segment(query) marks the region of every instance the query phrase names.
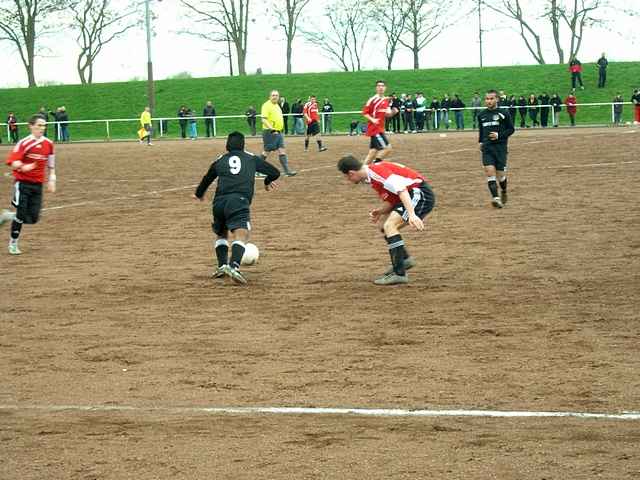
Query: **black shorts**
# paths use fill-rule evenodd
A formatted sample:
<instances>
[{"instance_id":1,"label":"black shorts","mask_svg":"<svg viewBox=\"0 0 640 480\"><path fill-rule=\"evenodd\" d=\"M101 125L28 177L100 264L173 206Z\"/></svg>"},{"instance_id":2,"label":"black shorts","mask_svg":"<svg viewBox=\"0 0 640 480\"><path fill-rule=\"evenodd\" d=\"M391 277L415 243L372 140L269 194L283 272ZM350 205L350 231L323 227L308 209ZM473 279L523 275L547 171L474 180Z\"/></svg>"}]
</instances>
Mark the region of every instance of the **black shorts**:
<instances>
[{"instance_id":1,"label":"black shorts","mask_svg":"<svg viewBox=\"0 0 640 480\"><path fill-rule=\"evenodd\" d=\"M494 166L497 171L506 171L507 167L507 162L508 150L506 145L502 144L497 144L495 145L483 145L482 152L482 162L484 166Z\"/></svg>"},{"instance_id":2,"label":"black shorts","mask_svg":"<svg viewBox=\"0 0 640 480\"><path fill-rule=\"evenodd\" d=\"M381 133L370 137L370 149L381 150L388 148L390 144L385 134Z\"/></svg>"},{"instance_id":3,"label":"black shorts","mask_svg":"<svg viewBox=\"0 0 640 480\"><path fill-rule=\"evenodd\" d=\"M320 127L318 122L317 121L313 121L307 125L307 135L310 136L314 136L320 133Z\"/></svg>"},{"instance_id":4,"label":"black shorts","mask_svg":"<svg viewBox=\"0 0 640 480\"><path fill-rule=\"evenodd\" d=\"M435 205L435 194L429 185L425 182L419 187L415 187L408 190L415 213L419 218L423 219L431 212ZM394 206L393 210L401 215L404 221L408 222L408 213L402 203L400 203Z\"/></svg>"},{"instance_id":5,"label":"black shorts","mask_svg":"<svg viewBox=\"0 0 640 480\"><path fill-rule=\"evenodd\" d=\"M221 237L225 237L228 231L233 231L237 229L244 229L251 230L250 221L250 204L247 198L238 194L232 194L214 198L213 205L213 219L212 228L215 234Z\"/></svg>"},{"instance_id":6,"label":"black shorts","mask_svg":"<svg viewBox=\"0 0 640 480\"><path fill-rule=\"evenodd\" d=\"M20 181L15 181L13 193L12 204L16 209L16 220L21 223L28 224L34 224L38 222L42 206L43 194L43 185L39 183L32 183Z\"/></svg>"}]
</instances>

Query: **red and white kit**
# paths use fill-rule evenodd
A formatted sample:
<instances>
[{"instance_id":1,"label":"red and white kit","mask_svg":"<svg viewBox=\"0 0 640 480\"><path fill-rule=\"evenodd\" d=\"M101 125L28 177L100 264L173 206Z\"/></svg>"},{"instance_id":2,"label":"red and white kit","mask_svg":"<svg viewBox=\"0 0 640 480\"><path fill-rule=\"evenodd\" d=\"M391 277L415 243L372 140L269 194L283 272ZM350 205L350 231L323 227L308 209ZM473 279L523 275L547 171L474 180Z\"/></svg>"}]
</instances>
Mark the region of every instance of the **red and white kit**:
<instances>
[{"instance_id":1,"label":"red and white kit","mask_svg":"<svg viewBox=\"0 0 640 480\"><path fill-rule=\"evenodd\" d=\"M304 105L303 109L303 113L305 120L307 124L314 122L318 122L320 118L319 117L319 113L318 106L317 102L313 102L309 101ZM306 121L307 117L309 117L311 121Z\"/></svg>"},{"instance_id":2,"label":"red and white kit","mask_svg":"<svg viewBox=\"0 0 640 480\"><path fill-rule=\"evenodd\" d=\"M366 135L370 137L385 133L385 115L390 106L390 102L389 98L375 95L366 102L361 114L375 118L379 121L376 125L368 120L367 127L367 131Z\"/></svg>"},{"instance_id":3,"label":"red and white kit","mask_svg":"<svg viewBox=\"0 0 640 480\"><path fill-rule=\"evenodd\" d=\"M54 167L55 163L54 146L53 142L44 136L38 139L31 135L17 143L9 155L6 163L9 165L16 161L20 161L26 164L36 163L35 169L26 172L22 172L17 170L13 170L13 175L16 181L23 182L44 184L46 180L46 171L47 165Z\"/></svg>"},{"instance_id":4,"label":"red and white kit","mask_svg":"<svg viewBox=\"0 0 640 480\"><path fill-rule=\"evenodd\" d=\"M388 202L394 205L402 203L398 195L405 189L409 191L415 188L420 188L425 182L425 178L419 173L403 165L391 162L380 162L368 166L367 172L369 181L372 187L378 194L383 201Z\"/></svg>"}]
</instances>

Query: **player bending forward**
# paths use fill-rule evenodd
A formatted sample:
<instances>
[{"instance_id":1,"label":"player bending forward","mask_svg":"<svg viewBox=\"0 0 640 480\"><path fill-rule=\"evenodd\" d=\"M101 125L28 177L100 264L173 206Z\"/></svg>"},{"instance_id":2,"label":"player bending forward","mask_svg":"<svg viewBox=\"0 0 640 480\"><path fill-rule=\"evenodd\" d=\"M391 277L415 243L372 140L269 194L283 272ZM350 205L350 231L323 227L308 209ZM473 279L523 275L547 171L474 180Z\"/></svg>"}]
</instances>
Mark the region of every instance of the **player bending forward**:
<instances>
[{"instance_id":1,"label":"player bending forward","mask_svg":"<svg viewBox=\"0 0 640 480\"><path fill-rule=\"evenodd\" d=\"M264 182L266 191L277 189L276 181L280 175L279 170L263 158L244 151L245 145L245 136L239 132L234 132L228 135L226 147L227 153L219 157L211 166L197 188L193 198L202 201L206 191L213 181L219 179L213 201L213 220L212 227L216 237L215 248L218 264L214 277L219 278L228 275L235 283L246 284L246 280L240 272L240 267L251 228L250 223L250 208L254 193L255 176L256 172L266 175ZM229 262L229 240L232 240L231 257Z\"/></svg>"},{"instance_id":2,"label":"player bending forward","mask_svg":"<svg viewBox=\"0 0 640 480\"><path fill-rule=\"evenodd\" d=\"M492 203L495 208L503 208L507 201L507 173L508 139L515 131L510 114L506 111L498 110L498 93L494 90L489 90L485 97L485 104L487 108L478 115L480 149L482 153L482 158L489 189L492 196ZM498 196L497 180L499 180L500 190L500 196Z\"/></svg>"},{"instance_id":3,"label":"player bending forward","mask_svg":"<svg viewBox=\"0 0 640 480\"><path fill-rule=\"evenodd\" d=\"M378 285L408 284L408 277L406 271L415 266L415 261L408 253L399 231L408 224L420 231L424 230L423 220L435 205L435 196L431 188L421 174L409 168L399 164L390 162L380 162L370 165L366 165L361 161L350 155L342 158L338 163L338 168L350 182L356 184L364 182L369 183L383 201L383 206L370 212L370 216L373 222L380 224L388 245L392 266L384 275L373 282Z\"/></svg>"},{"instance_id":4,"label":"player bending forward","mask_svg":"<svg viewBox=\"0 0 640 480\"><path fill-rule=\"evenodd\" d=\"M9 253L13 255L21 254L18 244L19 238L23 224L34 224L38 222L42 205L43 191L43 185L48 179L48 190L53 193L56 189L55 159L53 142L44 136L46 125L45 119L38 115L33 115L29 121L29 127L31 134L16 144L8 156L7 163L12 169L14 178L14 183L12 205L16 209L15 213L5 210L0 215L0 225L11 219L11 228L9 248Z\"/></svg>"}]
</instances>

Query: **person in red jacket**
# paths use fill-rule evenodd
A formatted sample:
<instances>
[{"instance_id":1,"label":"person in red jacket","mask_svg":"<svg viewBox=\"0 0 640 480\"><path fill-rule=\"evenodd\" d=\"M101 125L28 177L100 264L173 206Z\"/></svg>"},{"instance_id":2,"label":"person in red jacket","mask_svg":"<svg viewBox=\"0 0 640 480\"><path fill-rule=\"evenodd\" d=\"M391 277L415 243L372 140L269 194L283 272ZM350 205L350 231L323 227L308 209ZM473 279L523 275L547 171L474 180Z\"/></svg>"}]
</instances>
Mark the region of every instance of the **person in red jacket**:
<instances>
[{"instance_id":1,"label":"person in red jacket","mask_svg":"<svg viewBox=\"0 0 640 480\"><path fill-rule=\"evenodd\" d=\"M350 154L338 160L338 169L352 184L369 183L383 202L383 206L369 212L372 222L378 224L385 237L391 259L392 267L381 277L373 282L378 285L408 284L406 271L415 266L415 260L409 256L399 231L409 224L420 232L425 228L423 220L433 208L435 203L434 193L424 177L419 172L398 163L383 161L367 165Z\"/></svg>"},{"instance_id":2,"label":"person in red jacket","mask_svg":"<svg viewBox=\"0 0 640 480\"><path fill-rule=\"evenodd\" d=\"M580 88L584 90L584 86L581 74L583 69L581 62L577 58L573 57L569 64L569 70L571 73L572 89L576 90L575 89L578 83L580 84Z\"/></svg>"},{"instance_id":3,"label":"person in red jacket","mask_svg":"<svg viewBox=\"0 0 640 480\"><path fill-rule=\"evenodd\" d=\"M567 112L570 118L571 124L572 127L576 125L576 119L575 121L577 110L577 99L574 93L570 92L564 102L565 103Z\"/></svg>"},{"instance_id":4,"label":"person in red jacket","mask_svg":"<svg viewBox=\"0 0 640 480\"><path fill-rule=\"evenodd\" d=\"M12 219L9 253L13 255L19 255L18 240L23 224L34 224L38 222L42 205L43 185L47 181L49 191L53 193L56 189L55 159L53 142L44 136L46 125L45 119L39 115L34 115L29 121L30 135L18 142L9 154L6 162L12 169L14 182L12 206L16 209L15 213L4 210L0 215L0 224Z\"/></svg>"}]
</instances>

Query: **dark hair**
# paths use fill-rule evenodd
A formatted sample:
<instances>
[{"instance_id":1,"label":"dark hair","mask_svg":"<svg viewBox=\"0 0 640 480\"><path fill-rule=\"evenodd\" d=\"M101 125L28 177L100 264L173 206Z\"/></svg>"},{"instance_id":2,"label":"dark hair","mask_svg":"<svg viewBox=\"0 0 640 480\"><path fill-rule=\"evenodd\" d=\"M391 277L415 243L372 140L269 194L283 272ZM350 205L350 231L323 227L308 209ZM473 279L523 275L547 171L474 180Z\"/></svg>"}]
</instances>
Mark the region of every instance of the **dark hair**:
<instances>
[{"instance_id":1,"label":"dark hair","mask_svg":"<svg viewBox=\"0 0 640 480\"><path fill-rule=\"evenodd\" d=\"M46 118L42 115L40 114L36 114L31 116L28 122L29 125L35 125L38 120L42 120L46 122Z\"/></svg>"},{"instance_id":2,"label":"dark hair","mask_svg":"<svg viewBox=\"0 0 640 480\"><path fill-rule=\"evenodd\" d=\"M244 150L245 146L245 137L241 132L235 131L228 135L226 144L226 148L228 152L235 151L239 151Z\"/></svg>"},{"instance_id":3,"label":"dark hair","mask_svg":"<svg viewBox=\"0 0 640 480\"><path fill-rule=\"evenodd\" d=\"M361 169L363 165L362 161L359 160L352 155L343 156L339 161L337 165L338 170L345 174L346 174L350 171L357 171Z\"/></svg>"},{"instance_id":4,"label":"dark hair","mask_svg":"<svg viewBox=\"0 0 640 480\"><path fill-rule=\"evenodd\" d=\"M379 83L386 85L385 81L383 80L377 80L376 83L376 85L381 84Z\"/></svg>"},{"instance_id":5,"label":"dark hair","mask_svg":"<svg viewBox=\"0 0 640 480\"><path fill-rule=\"evenodd\" d=\"M498 96L498 91L494 89L491 89L486 92L488 94L496 94L494 95Z\"/></svg>"}]
</instances>

